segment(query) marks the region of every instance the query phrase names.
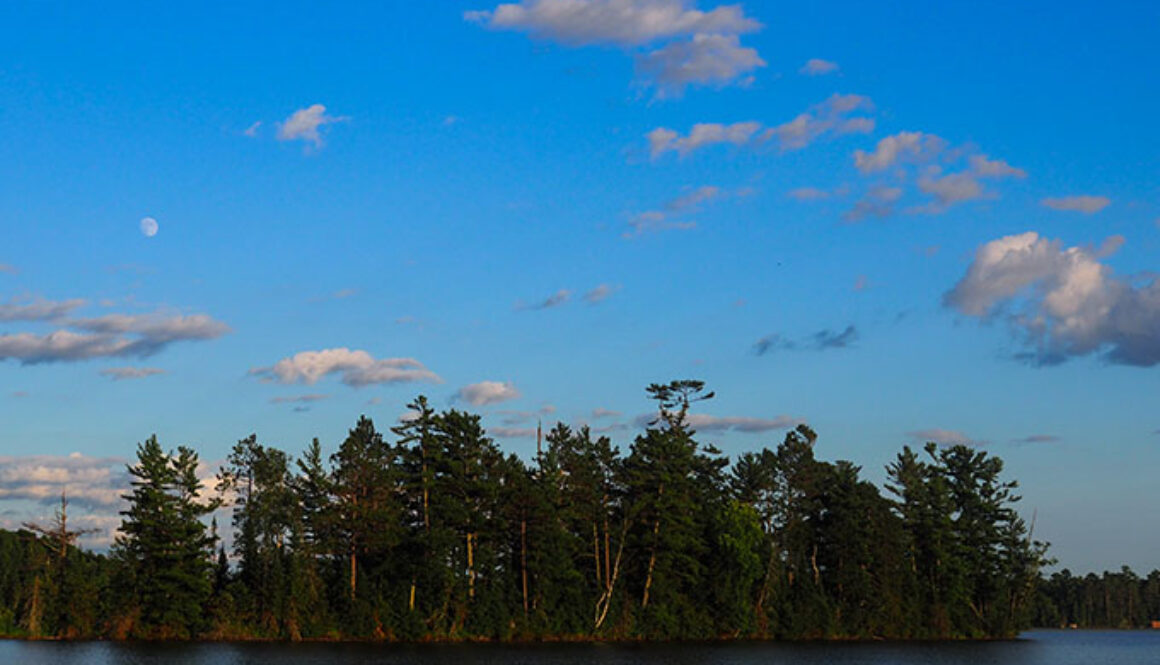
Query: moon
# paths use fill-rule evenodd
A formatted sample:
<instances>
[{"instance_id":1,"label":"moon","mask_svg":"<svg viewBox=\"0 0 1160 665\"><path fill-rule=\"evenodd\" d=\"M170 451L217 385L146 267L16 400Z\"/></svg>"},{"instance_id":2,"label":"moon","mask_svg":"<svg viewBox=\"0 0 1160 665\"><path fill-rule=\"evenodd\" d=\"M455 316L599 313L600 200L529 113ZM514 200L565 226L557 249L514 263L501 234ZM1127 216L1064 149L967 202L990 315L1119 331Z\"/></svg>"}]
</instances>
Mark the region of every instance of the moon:
<instances>
[{"instance_id":1,"label":"moon","mask_svg":"<svg viewBox=\"0 0 1160 665\"><path fill-rule=\"evenodd\" d=\"M159 225L156 219L149 217L143 217L140 222L140 229L142 234L147 237L152 237L156 235L159 229Z\"/></svg>"}]
</instances>

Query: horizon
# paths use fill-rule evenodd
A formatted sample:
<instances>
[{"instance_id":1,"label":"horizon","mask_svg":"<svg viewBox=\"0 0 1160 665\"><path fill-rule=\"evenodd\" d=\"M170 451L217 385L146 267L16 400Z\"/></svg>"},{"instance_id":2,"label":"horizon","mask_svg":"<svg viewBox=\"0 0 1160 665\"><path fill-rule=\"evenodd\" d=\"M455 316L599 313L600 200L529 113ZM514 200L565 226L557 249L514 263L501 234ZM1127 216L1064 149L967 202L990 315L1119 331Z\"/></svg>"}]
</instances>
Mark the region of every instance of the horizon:
<instances>
[{"instance_id":1,"label":"horizon","mask_svg":"<svg viewBox=\"0 0 1160 665\"><path fill-rule=\"evenodd\" d=\"M341 4L320 15L304 2L267 7L71 7L66 14L16 2L0 8L5 25L20 26L0 49L0 138L7 147L0 191L0 420L0 527L46 519L67 485L81 526L115 527L124 468L138 443L155 432L164 448L192 445L212 475L236 441L250 434L295 456L316 436L331 453L362 413L387 432L414 396L479 413L502 449L530 459L537 421L591 426L626 452L650 408L645 385L683 378L702 379L718 397L695 408L700 438L730 456L775 445L800 421L818 431L817 458L853 461L878 486L902 445L969 443L1005 460L1004 477L1020 481L1020 512L1072 572L1160 569L1160 517L1146 509L1160 463L1160 262L1159 55L1150 43L1160 10L1144 3L873 7L843 2L807 7L700 0L454 1L437 6Z\"/></svg>"}]
</instances>

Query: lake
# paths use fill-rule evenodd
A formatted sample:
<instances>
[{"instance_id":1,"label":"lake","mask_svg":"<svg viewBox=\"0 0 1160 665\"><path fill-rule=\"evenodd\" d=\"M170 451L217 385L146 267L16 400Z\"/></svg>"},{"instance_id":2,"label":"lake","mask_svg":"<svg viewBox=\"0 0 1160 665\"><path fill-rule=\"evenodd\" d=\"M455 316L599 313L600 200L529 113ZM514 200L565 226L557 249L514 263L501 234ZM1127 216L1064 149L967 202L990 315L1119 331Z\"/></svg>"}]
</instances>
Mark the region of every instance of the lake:
<instances>
[{"instance_id":1,"label":"lake","mask_svg":"<svg viewBox=\"0 0 1160 665\"><path fill-rule=\"evenodd\" d=\"M64 643L0 641L0 663L18 663L24 665L306 665L581 665L592 663L603 665L776 665L781 664L914 665L1139 665L1160 663L1160 631L1030 631L1016 641L968 643L752 643L617 645L595 644L503 645L267 644L134 644L99 642Z\"/></svg>"}]
</instances>

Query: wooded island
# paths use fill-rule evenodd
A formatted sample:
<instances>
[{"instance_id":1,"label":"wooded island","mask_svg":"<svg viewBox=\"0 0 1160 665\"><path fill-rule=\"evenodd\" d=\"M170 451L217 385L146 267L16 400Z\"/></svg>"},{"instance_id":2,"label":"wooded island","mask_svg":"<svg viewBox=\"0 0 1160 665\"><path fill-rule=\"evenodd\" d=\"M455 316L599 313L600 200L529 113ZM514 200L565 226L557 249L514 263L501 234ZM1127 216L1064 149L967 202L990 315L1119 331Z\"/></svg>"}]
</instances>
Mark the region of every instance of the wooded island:
<instances>
[{"instance_id":1,"label":"wooded island","mask_svg":"<svg viewBox=\"0 0 1160 665\"><path fill-rule=\"evenodd\" d=\"M692 404L712 396L699 381L676 381L647 387L658 415L623 456L607 437L559 424L545 434L543 448L530 464L501 450L485 433L480 416L454 409L437 412L420 396L388 442L369 418L361 417L334 454L326 457L316 438L297 459L250 436L236 444L212 491L197 478L198 453L184 446L168 452L153 436L138 446L120 532L107 556L79 550L62 509L55 524L32 531L0 532L0 633L29 638L491 640L644 639L978 638L1009 637L1038 620L1066 621L1068 610L1037 588L1046 551L1014 509L1016 483L1002 478L1002 460L974 447L927 444L921 452L905 447L888 467L886 494L860 476L860 466L816 459L814 430L800 424L776 447L729 458L697 439L688 419ZM227 552L207 516L228 499L233 510L233 552Z\"/></svg>"}]
</instances>

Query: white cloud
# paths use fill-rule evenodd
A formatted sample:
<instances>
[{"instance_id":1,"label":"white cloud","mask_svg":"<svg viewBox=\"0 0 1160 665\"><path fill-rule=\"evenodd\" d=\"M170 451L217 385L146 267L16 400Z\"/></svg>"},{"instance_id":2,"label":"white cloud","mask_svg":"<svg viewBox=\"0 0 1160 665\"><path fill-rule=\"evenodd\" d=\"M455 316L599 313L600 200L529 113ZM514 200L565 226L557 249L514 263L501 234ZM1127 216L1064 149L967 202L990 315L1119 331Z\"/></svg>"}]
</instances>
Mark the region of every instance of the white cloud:
<instances>
[{"instance_id":1,"label":"white cloud","mask_svg":"<svg viewBox=\"0 0 1160 665\"><path fill-rule=\"evenodd\" d=\"M164 369L145 367L117 367L100 370L99 374L107 377L114 381L139 379L167 373Z\"/></svg>"},{"instance_id":2,"label":"white cloud","mask_svg":"<svg viewBox=\"0 0 1160 665\"><path fill-rule=\"evenodd\" d=\"M338 373L343 383L355 387L360 387L373 384L415 382L419 381L442 382L437 375L424 367L422 363L412 358L398 358L376 359L367 352L342 347L315 351L303 351L279 361L272 366L250 369L250 375L265 377L284 384L313 384L326 375Z\"/></svg>"},{"instance_id":3,"label":"white cloud","mask_svg":"<svg viewBox=\"0 0 1160 665\"><path fill-rule=\"evenodd\" d=\"M645 45L660 40L700 33L727 34L742 34L760 29L762 24L744 15L740 5L721 6L707 12L692 8L687 0L523 0L522 2L501 4L491 11L469 11L464 14L465 19L482 24L491 29L527 32L534 38L547 39L573 46L612 44L628 47Z\"/></svg>"},{"instance_id":4,"label":"white cloud","mask_svg":"<svg viewBox=\"0 0 1160 665\"><path fill-rule=\"evenodd\" d=\"M660 97L676 97L681 95L689 84L708 85L720 87L735 83L747 84L752 78L745 76L766 64L755 49L741 46L737 35L696 34L690 42L672 42L661 48L638 57L636 63L637 69L644 80L653 82L658 88Z\"/></svg>"},{"instance_id":5,"label":"white cloud","mask_svg":"<svg viewBox=\"0 0 1160 665\"><path fill-rule=\"evenodd\" d=\"M938 136L921 132L902 132L881 139L871 154L861 150L854 151L855 167L863 173L869 173L882 171L902 163L925 163L931 160L946 147L946 142Z\"/></svg>"},{"instance_id":6,"label":"white cloud","mask_svg":"<svg viewBox=\"0 0 1160 665\"><path fill-rule=\"evenodd\" d=\"M112 314L94 318L64 321L65 326L82 332L62 329L43 335L24 333L0 335L0 360L14 359L26 364L83 360L102 357L149 356L176 342L214 339L231 331L227 325L206 315L170 316L159 313L136 315ZM16 312L26 321L36 313L25 310Z\"/></svg>"},{"instance_id":7,"label":"white cloud","mask_svg":"<svg viewBox=\"0 0 1160 665\"><path fill-rule=\"evenodd\" d=\"M710 123L696 123L685 137L675 130L663 127L657 128L646 134L653 160L668 152L675 152L684 157L702 148L722 144L730 144L738 147L773 143L782 151L800 150L824 136L871 132L876 124L873 118L852 114L873 110L873 104L869 98L853 94L835 94L824 101L811 107L791 120L770 128L757 121L747 121L730 124Z\"/></svg>"},{"instance_id":8,"label":"white cloud","mask_svg":"<svg viewBox=\"0 0 1160 665\"><path fill-rule=\"evenodd\" d=\"M302 140L311 143L316 149L324 145L320 129L326 125L344 121L347 117L326 115L326 106L319 103L296 111L283 122L278 124L278 139L282 141Z\"/></svg>"},{"instance_id":9,"label":"white cloud","mask_svg":"<svg viewBox=\"0 0 1160 665\"><path fill-rule=\"evenodd\" d=\"M34 301L25 303L15 300L0 305L0 322L31 321L54 321L64 317L74 310L85 305L86 301L82 299L73 299L62 301L51 301L39 299Z\"/></svg>"},{"instance_id":10,"label":"white cloud","mask_svg":"<svg viewBox=\"0 0 1160 665\"><path fill-rule=\"evenodd\" d=\"M1041 200L1041 205L1055 210L1080 212L1086 214L1093 214L1100 211L1109 205L1111 201L1108 197L1087 195L1056 197L1045 198Z\"/></svg>"},{"instance_id":11,"label":"white cloud","mask_svg":"<svg viewBox=\"0 0 1160 665\"><path fill-rule=\"evenodd\" d=\"M244 135L252 138L257 136L259 129L263 123L261 121L257 121L252 124L245 130L243 132Z\"/></svg>"},{"instance_id":12,"label":"white cloud","mask_svg":"<svg viewBox=\"0 0 1160 665\"><path fill-rule=\"evenodd\" d=\"M1021 169L1016 168L1001 160L991 160L986 155L976 154L968 156L968 169L941 176L941 170L935 167L917 180L918 189L934 198L929 204L915 208L913 212L940 213L955 204L978 199L996 198L996 194L985 188L980 179L1025 178L1027 173Z\"/></svg>"},{"instance_id":13,"label":"white cloud","mask_svg":"<svg viewBox=\"0 0 1160 665\"><path fill-rule=\"evenodd\" d=\"M620 287L616 285L611 285L603 283L584 293L583 297L584 301L590 304L596 304L602 302L618 291Z\"/></svg>"},{"instance_id":14,"label":"white cloud","mask_svg":"<svg viewBox=\"0 0 1160 665\"><path fill-rule=\"evenodd\" d=\"M662 127L653 130L646 135L650 145L650 153L654 159L669 151L675 151L682 157L700 148L716 144L726 143L741 146L748 144L762 127L761 123L754 121L747 121L727 125L716 123L699 123L694 125L687 136L681 137L678 132Z\"/></svg>"},{"instance_id":15,"label":"white cloud","mask_svg":"<svg viewBox=\"0 0 1160 665\"><path fill-rule=\"evenodd\" d=\"M841 135L855 133L867 133L873 131L876 122L871 118L862 116L848 117L856 111L870 111L874 106L869 98L854 94L835 94L821 103L816 105L790 121L769 129L762 138L766 140L775 140L782 151L787 151L801 149L827 134Z\"/></svg>"},{"instance_id":16,"label":"white cloud","mask_svg":"<svg viewBox=\"0 0 1160 665\"><path fill-rule=\"evenodd\" d=\"M1032 350L1016 356L1038 364L1057 364L1071 357L1099 353L1112 363L1140 366L1160 365L1160 284L1155 277L1142 284L1114 277L1110 267L1098 261L1102 252L1112 252L1120 243L1107 241L1098 251L1079 247L1063 248L1061 241L1043 238L1033 231L989 241L978 250L965 276L944 297L944 304L968 316L983 318L1004 315L1018 336Z\"/></svg>"},{"instance_id":17,"label":"white cloud","mask_svg":"<svg viewBox=\"0 0 1160 665\"><path fill-rule=\"evenodd\" d=\"M839 71L839 66L834 62L816 58L811 58L799 69L799 73L809 76L814 76L825 75Z\"/></svg>"},{"instance_id":18,"label":"white cloud","mask_svg":"<svg viewBox=\"0 0 1160 665\"><path fill-rule=\"evenodd\" d=\"M592 411L591 417L596 420L607 418L616 418L622 416L621 412L603 408L597 408Z\"/></svg>"},{"instance_id":19,"label":"white cloud","mask_svg":"<svg viewBox=\"0 0 1160 665\"><path fill-rule=\"evenodd\" d=\"M456 398L474 406L480 406L498 403L515 399L522 395L511 382L483 381L465 386L456 392Z\"/></svg>"},{"instance_id":20,"label":"white cloud","mask_svg":"<svg viewBox=\"0 0 1160 665\"><path fill-rule=\"evenodd\" d=\"M614 45L636 53L637 70L643 81L657 85L659 96L677 96L690 84L721 86L750 80L746 74L765 64L755 49L740 46L738 36L762 29L759 22L745 15L740 5L723 5L704 12L688 0L524 0L517 3L502 3L494 9L464 12L464 19L491 29L524 32L534 38L554 41L569 46Z\"/></svg>"},{"instance_id":21,"label":"white cloud","mask_svg":"<svg viewBox=\"0 0 1160 665\"><path fill-rule=\"evenodd\" d=\"M76 453L66 456L41 455L19 456L0 456L0 500L25 500L51 504L59 502L62 491L67 493L69 502L91 507L114 507L121 503L121 495L128 490L128 478L125 468L125 460L118 458L95 458Z\"/></svg>"}]
</instances>

